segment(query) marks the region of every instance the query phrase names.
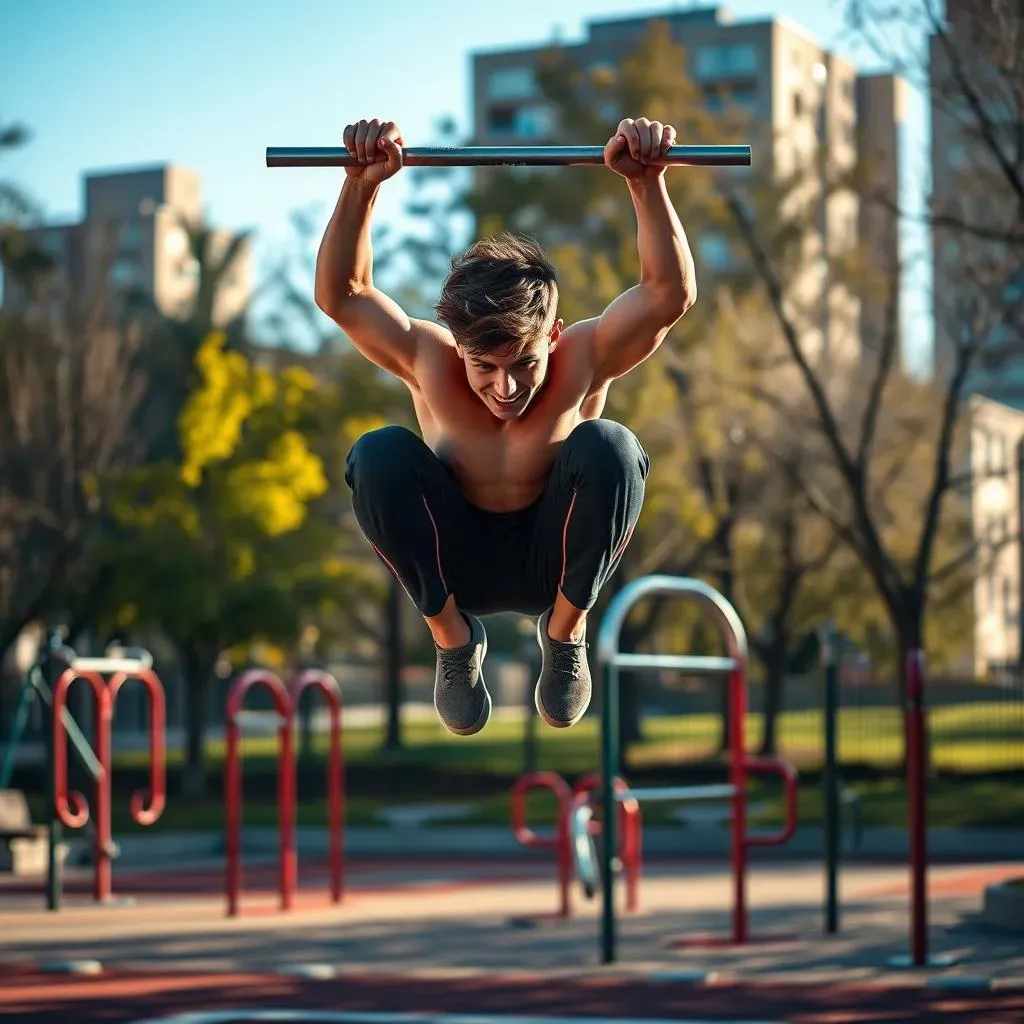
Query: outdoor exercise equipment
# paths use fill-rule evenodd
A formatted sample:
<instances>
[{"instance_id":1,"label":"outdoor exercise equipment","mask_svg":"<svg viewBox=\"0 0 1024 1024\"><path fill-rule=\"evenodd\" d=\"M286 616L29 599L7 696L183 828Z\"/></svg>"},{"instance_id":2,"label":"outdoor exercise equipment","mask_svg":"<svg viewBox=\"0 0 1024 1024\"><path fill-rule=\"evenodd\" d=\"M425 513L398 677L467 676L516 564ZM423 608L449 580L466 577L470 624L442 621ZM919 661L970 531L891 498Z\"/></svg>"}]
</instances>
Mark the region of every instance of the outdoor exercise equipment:
<instances>
[{"instance_id":1,"label":"outdoor exercise equipment","mask_svg":"<svg viewBox=\"0 0 1024 1024\"><path fill-rule=\"evenodd\" d=\"M599 873L602 896L600 943L602 963L616 961L616 917L614 895L614 855L616 848L616 804L621 802L730 800L732 805L731 844L733 891L731 942L738 945L749 941L747 894L748 853L752 847L784 845L794 834L797 822L797 772L781 758L749 756L744 749L746 708L747 644L745 629L735 609L720 593L698 579L655 574L632 581L613 597L601 622L597 640L598 668L603 673L601 802L604 825L600 856L595 850L584 810L578 807L571 823L577 872L587 892L595 890ZM695 674L726 674L730 691L729 723L730 727L729 780L728 784L617 789L615 782L619 775L619 702L618 669L677 669ZM727 657L622 652L618 649L622 626L629 611L640 599L657 595L675 595L697 600L710 614L726 645ZM747 828L747 783L749 773L775 773L783 779L786 801L786 823L778 834L752 835Z\"/></svg>"},{"instance_id":2,"label":"outdoor exercise equipment","mask_svg":"<svg viewBox=\"0 0 1024 1024\"><path fill-rule=\"evenodd\" d=\"M604 146L478 146L474 147L410 147L402 149L404 166L415 167L495 166L595 166L604 164ZM747 145L680 145L671 147L660 159L667 164L677 166L751 166L751 147ZM268 168L291 167L343 167L357 165L358 161L345 147L266 147L266 164Z\"/></svg>"},{"instance_id":3,"label":"outdoor exercise equipment","mask_svg":"<svg viewBox=\"0 0 1024 1024\"><path fill-rule=\"evenodd\" d=\"M540 771L522 775L513 784L510 795L510 823L516 841L527 848L550 849L554 851L559 898L559 908L555 916L564 919L571 915L571 885L573 872L572 853L570 846L569 819L573 796L572 791L563 777L554 772ZM529 791L537 789L549 789L556 800L556 812L553 832L548 835L540 835L526 825L526 798Z\"/></svg>"},{"instance_id":4,"label":"outdoor exercise equipment","mask_svg":"<svg viewBox=\"0 0 1024 1024\"><path fill-rule=\"evenodd\" d=\"M915 967L943 968L955 965L958 958L951 955L929 955L928 946L926 773L927 769L926 712L924 702L924 650L916 649L908 652L905 664L906 694L905 723L905 751L906 755L910 885L910 953L891 957L888 965L896 968Z\"/></svg>"},{"instance_id":5,"label":"outdoor exercise equipment","mask_svg":"<svg viewBox=\"0 0 1024 1024\"><path fill-rule=\"evenodd\" d=\"M523 774L513 784L510 795L510 824L517 842L526 847L553 850L555 855L556 877L559 893L559 909L555 914L543 916L563 920L568 919L572 912L571 889L574 871L571 829L572 816L578 811L587 815L589 837L600 833L601 824L591 817L592 793L600 784L596 773L582 776L572 788L561 775L547 770ZM622 846L619 857L627 883L627 911L633 912L637 910L641 859L641 826L639 806L635 801L623 801L620 805L622 837ZM526 825L526 796L534 789L549 789L556 800L555 826L550 834L541 835ZM616 780L617 787L624 791L629 788L622 778ZM514 920L521 923L527 919L519 917Z\"/></svg>"},{"instance_id":6,"label":"outdoor exercise equipment","mask_svg":"<svg viewBox=\"0 0 1024 1024\"><path fill-rule=\"evenodd\" d=\"M118 658L78 657L71 648L50 648L50 654L58 654L68 663L53 688L51 720L52 782L53 807L58 822L70 828L80 828L90 820L90 806L83 794L68 790L67 739L71 733L75 747L90 762L90 774L95 785L94 809L95 859L94 900L107 903L112 898L112 862L117 851L112 838L112 723L115 705L121 688L131 679L139 680L149 695L149 742L150 764L149 789L133 793L130 803L131 816L139 825L152 825L160 818L166 802L165 701L163 686L153 669L151 656L146 651L128 652L130 656ZM66 707L69 688L79 679L89 684L94 700L94 748L89 748ZM59 904L61 888L59 859L53 847L60 837L59 832L51 838L48 903L52 910Z\"/></svg>"},{"instance_id":7,"label":"outdoor exercise equipment","mask_svg":"<svg viewBox=\"0 0 1024 1024\"><path fill-rule=\"evenodd\" d=\"M277 674L264 669L252 669L244 672L234 681L227 696L226 709L227 759L225 769L226 875L227 915L236 917L239 911L241 875L242 776L240 739L243 728L270 727L278 736L277 763L279 847L279 901L282 912L293 908L297 886L297 857L295 845L295 808L296 772L293 733L301 696L306 689L313 688L321 693L328 707L330 732L327 771L330 895L332 904L340 902L343 895L344 782L342 756L342 693L337 680L329 673L316 669L304 670L295 675L287 686ZM246 695L254 688L269 691L274 711L246 711L243 706Z\"/></svg>"}]
</instances>

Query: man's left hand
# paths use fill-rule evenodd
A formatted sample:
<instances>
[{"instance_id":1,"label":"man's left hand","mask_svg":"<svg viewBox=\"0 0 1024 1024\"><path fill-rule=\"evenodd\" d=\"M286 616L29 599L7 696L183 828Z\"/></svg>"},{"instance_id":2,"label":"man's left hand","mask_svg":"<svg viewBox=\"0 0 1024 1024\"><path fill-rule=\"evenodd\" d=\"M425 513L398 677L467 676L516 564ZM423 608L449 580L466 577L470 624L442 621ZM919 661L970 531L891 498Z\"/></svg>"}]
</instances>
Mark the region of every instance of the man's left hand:
<instances>
[{"instance_id":1,"label":"man's left hand","mask_svg":"<svg viewBox=\"0 0 1024 1024\"><path fill-rule=\"evenodd\" d=\"M663 174L667 165L660 158L675 144L676 132L674 127L641 117L637 119L627 118L622 120L604 150L605 165L627 179L657 178Z\"/></svg>"}]
</instances>

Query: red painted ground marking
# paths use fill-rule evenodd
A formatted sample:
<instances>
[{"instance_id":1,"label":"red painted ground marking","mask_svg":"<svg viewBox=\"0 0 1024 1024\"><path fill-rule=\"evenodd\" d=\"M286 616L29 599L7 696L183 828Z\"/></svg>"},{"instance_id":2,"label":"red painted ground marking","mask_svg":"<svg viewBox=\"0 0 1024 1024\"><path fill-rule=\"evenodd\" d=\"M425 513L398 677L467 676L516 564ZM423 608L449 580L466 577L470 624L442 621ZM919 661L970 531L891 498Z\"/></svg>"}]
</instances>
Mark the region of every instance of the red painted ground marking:
<instances>
[{"instance_id":1,"label":"red painted ground marking","mask_svg":"<svg viewBox=\"0 0 1024 1024\"><path fill-rule=\"evenodd\" d=\"M928 890L930 895L969 896L981 894L985 887L1013 878L1024 877L1024 864L1016 865L1001 865L957 875L949 878L928 878ZM889 885L876 887L863 891L862 895L868 898L905 895L909 893L909 885L906 880Z\"/></svg>"},{"instance_id":2,"label":"red painted ground marking","mask_svg":"<svg viewBox=\"0 0 1024 1024\"><path fill-rule=\"evenodd\" d=\"M239 1024L246 1020L246 1010L267 1009L480 1014L566 1015L600 1017L643 1017L721 1020L756 1019L808 1024L908 1024L926 1019L930 1024L1002 1024L1024 1020L1024 988L976 994L935 992L912 986L753 984L691 986L620 976L560 978L538 974L450 976L348 974L328 982L248 973L214 975L120 971L88 979L26 974L0 982L0 1008L17 1015L19 1024L55 1024L73 1021L85 1024L120 1024L178 1013L205 1011L236 1012Z\"/></svg>"}]
</instances>

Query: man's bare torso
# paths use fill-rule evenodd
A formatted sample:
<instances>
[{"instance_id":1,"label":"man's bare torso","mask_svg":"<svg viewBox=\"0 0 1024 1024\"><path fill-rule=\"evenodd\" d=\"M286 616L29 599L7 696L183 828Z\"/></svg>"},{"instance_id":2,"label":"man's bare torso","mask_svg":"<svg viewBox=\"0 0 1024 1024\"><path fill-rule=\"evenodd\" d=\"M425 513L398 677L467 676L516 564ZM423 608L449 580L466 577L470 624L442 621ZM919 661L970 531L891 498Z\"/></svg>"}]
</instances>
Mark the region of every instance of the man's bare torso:
<instances>
[{"instance_id":1,"label":"man's bare torso","mask_svg":"<svg viewBox=\"0 0 1024 1024\"><path fill-rule=\"evenodd\" d=\"M520 418L505 422L495 418L468 385L464 365L448 332L438 329L435 342L424 345L418 360L415 386L410 388L418 421L424 440L454 473L468 502L491 511L510 511L528 506L541 495L561 443L581 421L599 418L606 402L607 384L596 384L587 347L592 324L582 323L564 330L550 359L546 381Z\"/></svg>"}]
</instances>

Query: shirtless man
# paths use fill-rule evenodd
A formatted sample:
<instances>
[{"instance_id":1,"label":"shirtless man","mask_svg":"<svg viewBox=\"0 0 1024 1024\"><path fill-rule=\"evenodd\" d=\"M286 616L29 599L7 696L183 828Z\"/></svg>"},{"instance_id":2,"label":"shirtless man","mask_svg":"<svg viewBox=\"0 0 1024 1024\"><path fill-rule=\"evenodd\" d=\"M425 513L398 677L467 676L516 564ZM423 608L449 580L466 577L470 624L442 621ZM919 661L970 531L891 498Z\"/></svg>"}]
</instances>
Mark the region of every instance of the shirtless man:
<instances>
[{"instance_id":1,"label":"shirtless man","mask_svg":"<svg viewBox=\"0 0 1024 1024\"><path fill-rule=\"evenodd\" d=\"M394 122L364 121L345 127L344 144L359 162L350 168L318 252L315 300L366 357L407 384L422 436L393 425L363 434L347 456L346 475L357 520L368 541L406 590L433 636L437 654L434 703L441 722L457 736L478 733L489 720L491 703L481 671L488 643L480 616L509 610L536 617L543 666L534 694L538 713L549 726L567 728L581 719L592 698L585 639L585 617L622 556L641 510L650 460L636 437L620 424L601 418L610 384L649 357L696 298L695 270L685 234L669 199L659 158L675 141L675 128L644 118L626 118L604 148L605 165L625 179L637 215L641 279L596 317L567 326L556 316L558 291L554 268L535 242L507 235L482 239L453 261L436 308L438 323L411 318L373 283L370 220L378 189L402 168L402 135Z\"/></svg>"}]
</instances>

